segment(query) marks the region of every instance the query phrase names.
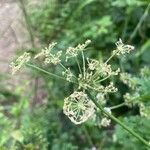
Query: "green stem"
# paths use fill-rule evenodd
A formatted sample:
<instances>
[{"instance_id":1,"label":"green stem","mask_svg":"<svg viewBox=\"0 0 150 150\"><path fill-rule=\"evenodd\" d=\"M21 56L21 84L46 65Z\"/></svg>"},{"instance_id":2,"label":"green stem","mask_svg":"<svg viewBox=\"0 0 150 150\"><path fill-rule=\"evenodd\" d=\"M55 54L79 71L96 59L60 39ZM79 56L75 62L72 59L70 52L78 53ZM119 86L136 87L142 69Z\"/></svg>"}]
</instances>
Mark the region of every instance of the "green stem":
<instances>
[{"instance_id":1,"label":"green stem","mask_svg":"<svg viewBox=\"0 0 150 150\"><path fill-rule=\"evenodd\" d=\"M117 51L111 55L105 62L106 65L118 52L119 51Z\"/></svg>"},{"instance_id":2,"label":"green stem","mask_svg":"<svg viewBox=\"0 0 150 150\"><path fill-rule=\"evenodd\" d=\"M110 107L110 109L116 109L126 105L126 107L128 103L131 103L136 100L134 99L131 100L127 102L124 102L120 104Z\"/></svg>"},{"instance_id":3,"label":"green stem","mask_svg":"<svg viewBox=\"0 0 150 150\"><path fill-rule=\"evenodd\" d=\"M85 58L83 52L84 51L81 51L82 55L83 66L83 70L84 80L85 78Z\"/></svg>"},{"instance_id":4,"label":"green stem","mask_svg":"<svg viewBox=\"0 0 150 150\"><path fill-rule=\"evenodd\" d=\"M125 101L124 103L119 104L115 106L110 107L110 109L116 109L126 105Z\"/></svg>"},{"instance_id":5,"label":"green stem","mask_svg":"<svg viewBox=\"0 0 150 150\"><path fill-rule=\"evenodd\" d=\"M112 75L108 75L108 76L100 80L97 80L96 83L100 83L100 82L104 81L110 77Z\"/></svg>"},{"instance_id":6,"label":"green stem","mask_svg":"<svg viewBox=\"0 0 150 150\"><path fill-rule=\"evenodd\" d=\"M65 70L67 70L67 68L61 63L59 63L61 67Z\"/></svg>"},{"instance_id":7,"label":"green stem","mask_svg":"<svg viewBox=\"0 0 150 150\"><path fill-rule=\"evenodd\" d=\"M34 46L35 48L34 40L34 36L32 31L32 27L30 19L27 13L26 6L25 8L24 0L19 0L20 4L20 6L22 10L25 20L27 27L27 28L29 32L30 40L33 48Z\"/></svg>"},{"instance_id":8,"label":"green stem","mask_svg":"<svg viewBox=\"0 0 150 150\"><path fill-rule=\"evenodd\" d=\"M66 81L68 81L64 78L60 76L47 71L39 67L28 63L27 66L40 71L53 77L55 77ZM67 82L71 82L77 84L77 83L73 81L69 81Z\"/></svg>"},{"instance_id":9,"label":"green stem","mask_svg":"<svg viewBox=\"0 0 150 150\"><path fill-rule=\"evenodd\" d=\"M78 66L80 74L82 74L82 71L77 57L75 57L76 62Z\"/></svg>"},{"instance_id":10,"label":"green stem","mask_svg":"<svg viewBox=\"0 0 150 150\"><path fill-rule=\"evenodd\" d=\"M144 13L140 19L140 20L137 25L130 37L129 40L130 41L134 38L138 30L141 26L145 19L148 15L148 14L150 7L150 3L149 3Z\"/></svg>"},{"instance_id":11,"label":"green stem","mask_svg":"<svg viewBox=\"0 0 150 150\"><path fill-rule=\"evenodd\" d=\"M84 124L83 128L87 139L89 144L90 144L91 147L94 145L91 137L89 134L88 130Z\"/></svg>"},{"instance_id":12,"label":"green stem","mask_svg":"<svg viewBox=\"0 0 150 150\"><path fill-rule=\"evenodd\" d=\"M90 92L87 91L87 92L91 99L98 108L106 115L111 119L117 123L122 127L128 132L135 137L145 145L150 148L150 144L144 139L134 131L123 123L121 121L111 114L104 110L102 106L91 96Z\"/></svg>"}]
</instances>

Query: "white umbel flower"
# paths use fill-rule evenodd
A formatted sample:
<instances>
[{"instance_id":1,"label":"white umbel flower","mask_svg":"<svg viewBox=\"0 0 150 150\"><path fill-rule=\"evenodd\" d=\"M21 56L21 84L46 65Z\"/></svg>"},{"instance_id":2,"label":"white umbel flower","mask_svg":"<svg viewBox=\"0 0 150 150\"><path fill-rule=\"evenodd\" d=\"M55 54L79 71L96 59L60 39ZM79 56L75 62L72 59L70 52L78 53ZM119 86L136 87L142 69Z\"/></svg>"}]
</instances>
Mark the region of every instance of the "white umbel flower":
<instances>
[{"instance_id":1,"label":"white umbel flower","mask_svg":"<svg viewBox=\"0 0 150 150\"><path fill-rule=\"evenodd\" d=\"M72 80L74 76L74 75L71 71L69 67L68 69L67 69L61 73L63 74L61 75L65 76L66 80L68 81L72 81Z\"/></svg>"},{"instance_id":2,"label":"white umbel flower","mask_svg":"<svg viewBox=\"0 0 150 150\"><path fill-rule=\"evenodd\" d=\"M125 45L120 38L119 41L116 42L117 50L115 50L112 52L117 54L115 55L122 55L120 54L130 53L130 51L134 50L134 46L129 45Z\"/></svg>"},{"instance_id":3,"label":"white umbel flower","mask_svg":"<svg viewBox=\"0 0 150 150\"><path fill-rule=\"evenodd\" d=\"M52 43L48 45L50 46L43 48L45 49L40 50L42 51L36 55L35 56L34 58L36 59L40 57L44 57L44 64L50 64L50 63L55 65L59 63L60 63L61 60L60 59L62 52L63 51L60 51L55 54L52 53L52 50L57 43L55 42Z\"/></svg>"},{"instance_id":4,"label":"white umbel flower","mask_svg":"<svg viewBox=\"0 0 150 150\"><path fill-rule=\"evenodd\" d=\"M11 63L10 66L12 68L12 72L13 76L18 70L20 70L21 67L25 65L24 64L30 61L31 57L29 53L25 52L24 51L23 55L19 56L16 61Z\"/></svg>"},{"instance_id":5,"label":"white umbel flower","mask_svg":"<svg viewBox=\"0 0 150 150\"><path fill-rule=\"evenodd\" d=\"M97 60L93 59L91 59L87 58L88 66L89 70L93 70L92 71L96 69L98 67L99 63Z\"/></svg>"},{"instance_id":6,"label":"white umbel flower","mask_svg":"<svg viewBox=\"0 0 150 150\"><path fill-rule=\"evenodd\" d=\"M105 119L104 117L101 121L101 126L106 127L108 127L110 125L111 121L111 120L105 117Z\"/></svg>"},{"instance_id":7,"label":"white umbel flower","mask_svg":"<svg viewBox=\"0 0 150 150\"><path fill-rule=\"evenodd\" d=\"M67 62L68 58L76 57L79 53L80 52L84 50L91 42L91 40L86 40L85 43L81 44L79 44L75 47L69 47L66 51L66 60Z\"/></svg>"},{"instance_id":8,"label":"white umbel flower","mask_svg":"<svg viewBox=\"0 0 150 150\"><path fill-rule=\"evenodd\" d=\"M101 105L105 105L106 103L105 95L102 93L98 93L96 96L97 100Z\"/></svg>"},{"instance_id":9,"label":"white umbel flower","mask_svg":"<svg viewBox=\"0 0 150 150\"><path fill-rule=\"evenodd\" d=\"M71 121L76 124L80 124L86 121L93 115L94 115L95 109L95 104L88 98L87 94L86 94L83 92L82 91L80 92L75 91L74 93L69 96L70 97L65 98L64 103L63 110L64 114L68 116Z\"/></svg>"}]
</instances>

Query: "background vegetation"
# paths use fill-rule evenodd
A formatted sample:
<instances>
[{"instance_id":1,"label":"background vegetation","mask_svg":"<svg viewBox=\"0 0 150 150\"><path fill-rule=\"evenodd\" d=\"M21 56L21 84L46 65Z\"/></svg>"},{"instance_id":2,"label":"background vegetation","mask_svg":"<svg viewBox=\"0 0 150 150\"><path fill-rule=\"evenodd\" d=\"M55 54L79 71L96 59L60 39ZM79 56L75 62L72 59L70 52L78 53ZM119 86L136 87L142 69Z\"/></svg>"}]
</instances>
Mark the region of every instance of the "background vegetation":
<instances>
[{"instance_id":1,"label":"background vegetation","mask_svg":"<svg viewBox=\"0 0 150 150\"><path fill-rule=\"evenodd\" d=\"M133 129L148 141L150 141L150 68L150 14L150 7L149 0L81 0L47 0L36 4L28 3L24 3L27 13L27 23L31 29L31 38L38 39L38 43L34 41L33 49L27 50L32 53L36 53L40 50L39 45L47 45L53 41L58 42L56 49L65 49L71 45L73 46L79 43L82 43L88 39L92 39L92 43L87 50L88 56L101 60L105 60L110 54L115 47L114 43L120 38L127 43L135 46L135 50L132 54L125 57L115 59L111 62L114 67L121 67L122 72L127 72L131 74L128 79L131 86L124 84L120 77L113 79L119 90L116 94L109 95L107 105L115 105L123 103L125 100L124 96L127 92L133 100L132 104L123 106L113 110L113 113L127 125ZM18 87L12 91L6 91L1 84L0 93L0 145L1 149L7 149L48 150L87 150L96 148L99 150L146 150L146 147L116 124L113 122L110 127L104 128L98 126L91 122L87 122L81 125L75 125L62 113L63 101L64 97L72 92L74 85L55 79L53 79L41 73L34 70L27 70L40 86L36 84L30 91L26 92L27 88L31 87L30 81L23 81L22 86ZM59 68L48 65L45 69L55 73L60 72ZM43 98L37 99L36 93L40 89L47 95ZM147 116L142 116L140 107L141 103L145 106L144 110ZM73 62L69 65L74 69L76 64ZM140 69L146 67L143 72ZM40 66L42 62L38 62ZM131 87L135 84L135 88Z\"/></svg>"}]
</instances>

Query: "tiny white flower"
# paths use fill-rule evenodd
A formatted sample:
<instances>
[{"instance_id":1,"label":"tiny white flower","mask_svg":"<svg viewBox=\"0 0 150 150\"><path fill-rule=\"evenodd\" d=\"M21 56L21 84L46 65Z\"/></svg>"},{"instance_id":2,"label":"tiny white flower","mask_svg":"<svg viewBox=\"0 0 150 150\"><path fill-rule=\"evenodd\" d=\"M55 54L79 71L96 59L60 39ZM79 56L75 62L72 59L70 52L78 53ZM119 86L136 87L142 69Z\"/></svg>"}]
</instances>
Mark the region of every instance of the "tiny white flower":
<instances>
[{"instance_id":1,"label":"tiny white flower","mask_svg":"<svg viewBox=\"0 0 150 150\"><path fill-rule=\"evenodd\" d=\"M115 87L114 86L113 82L109 82L111 83L109 85L105 87L104 92L105 94L109 93L113 93L117 91L118 89Z\"/></svg>"},{"instance_id":2,"label":"tiny white flower","mask_svg":"<svg viewBox=\"0 0 150 150\"><path fill-rule=\"evenodd\" d=\"M59 63L61 60L60 59L62 52L63 51L56 52L58 53L54 54L51 52L54 47L57 43L54 42L50 44L49 45L48 49L46 46L45 48L41 50L41 52L34 56L36 57L34 57L35 59L40 57L44 57L44 64L50 64L50 63L55 65Z\"/></svg>"},{"instance_id":3,"label":"tiny white flower","mask_svg":"<svg viewBox=\"0 0 150 150\"><path fill-rule=\"evenodd\" d=\"M110 125L111 121L111 120L105 117L106 118L102 118L101 122L101 126L106 127L108 127Z\"/></svg>"},{"instance_id":4,"label":"tiny white flower","mask_svg":"<svg viewBox=\"0 0 150 150\"><path fill-rule=\"evenodd\" d=\"M90 43L92 41L88 40L83 44L79 44L75 47L69 47L66 51L66 60L67 62L68 58L76 57L79 53L79 52L84 50Z\"/></svg>"},{"instance_id":5,"label":"tiny white flower","mask_svg":"<svg viewBox=\"0 0 150 150\"><path fill-rule=\"evenodd\" d=\"M87 59L88 63L88 66L89 70L93 70L92 71L96 69L98 66L99 62L97 60L93 59Z\"/></svg>"},{"instance_id":6,"label":"tiny white flower","mask_svg":"<svg viewBox=\"0 0 150 150\"><path fill-rule=\"evenodd\" d=\"M108 107L104 107L104 110L110 114L111 114L111 109Z\"/></svg>"},{"instance_id":7,"label":"tiny white flower","mask_svg":"<svg viewBox=\"0 0 150 150\"><path fill-rule=\"evenodd\" d=\"M103 93L98 93L96 96L97 99L99 103L103 104L102 105L106 104L106 100Z\"/></svg>"},{"instance_id":8,"label":"tiny white flower","mask_svg":"<svg viewBox=\"0 0 150 150\"><path fill-rule=\"evenodd\" d=\"M30 61L31 57L29 53L25 52L23 54L16 59L16 61L12 62L10 65L10 66L12 69L12 74L14 74L19 70L20 70L21 67L25 65L24 64Z\"/></svg>"},{"instance_id":9,"label":"tiny white flower","mask_svg":"<svg viewBox=\"0 0 150 150\"><path fill-rule=\"evenodd\" d=\"M116 53L118 55L128 53L130 53L130 51L134 50L134 46L128 45L123 44L122 40L120 38L118 42L116 42L117 50L113 51L113 53Z\"/></svg>"},{"instance_id":10,"label":"tiny white flower","mask_svg":"<svg viewBox=\"0 0 150 150\"><path fill-rule=\"evenodd\" d=\"M71 81L74 76L69 67L68 69L62 72L62 75L65 76L67 81Z\"/></svg>"}]
</instances>

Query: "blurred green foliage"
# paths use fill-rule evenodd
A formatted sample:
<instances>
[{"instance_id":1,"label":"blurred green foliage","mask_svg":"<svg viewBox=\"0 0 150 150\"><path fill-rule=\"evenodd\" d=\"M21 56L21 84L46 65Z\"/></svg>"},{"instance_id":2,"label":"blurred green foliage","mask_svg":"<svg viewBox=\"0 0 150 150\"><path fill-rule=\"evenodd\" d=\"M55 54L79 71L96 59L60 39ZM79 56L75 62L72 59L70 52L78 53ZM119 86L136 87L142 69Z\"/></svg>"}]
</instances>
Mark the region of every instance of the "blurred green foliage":
<instances>
[{"instance_id":1,"label":"blurred green foliage","mask_svg":"<svg viewBox=\"0 0 150 150\"><path fill-rule=\"evenodd\" d=\"M138 76L141 68L150 65L150 15L145 16L144 20L137 30L135 30L141 19L149 3L149 0L83 0L46 0L35 5L29 3L27 6L33 32L35 37L39 38L40 43L46 45L53 41L57 41L58 43L57 48L64 49L71 45L75 45L83 42L87 39L91 39L92 43L88 49L88 56L104 60L109 56L114 47L114 43L120 38L126 41L130 44L135 45L136 49L132 55L126 57L122 57L120 61L117 57L112 62L114 68L120 66L123 72L127 72L133 75L136 79L138 86L130 92L130 88L126 85L118 78L113 80L120 91L113 95L109 95L108 106L120 104L124 101L123 96L128 91L131 95L134 93L138 93L140 99L144 105L148 105L150 98L149 94L150 80L150 70L144 73L145 78ZM114 123L108 128L100 128L94 125L90 122L77 126L73 125L67 117L62 113L63 100L65 96L70 94L73 89L73 85L56 79L52 79L45 75L33 70L31 71L33 78L38 77L42 78L44 81L44 86L42 87L48 94L48 103L32 107L30 103L33 98L34 92L33 88L27 95L24 89L26 89L26 83L12 91L0 89L0 102L1 106L0 111L0 150L11 149L40 150L75 150L79 149L84 150L94 149L95 148L105 150L147 150L144 146L120 127ZM140 116L139 105L134 105L133 107L125 106L115 110L112 112L126 124L150 142L150 118ZM53 72L60 72L60 69L52 66L47 66L45 70L50 70ZM148 94L147 101L143 100L143 94ZM13 99L16 101L8 106L6 104ZM76 68L74 62L71 63L72 68Z\"/></svg>"}]
</instances>

